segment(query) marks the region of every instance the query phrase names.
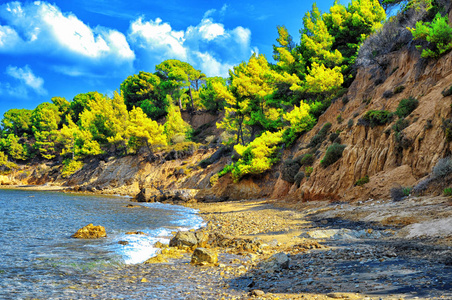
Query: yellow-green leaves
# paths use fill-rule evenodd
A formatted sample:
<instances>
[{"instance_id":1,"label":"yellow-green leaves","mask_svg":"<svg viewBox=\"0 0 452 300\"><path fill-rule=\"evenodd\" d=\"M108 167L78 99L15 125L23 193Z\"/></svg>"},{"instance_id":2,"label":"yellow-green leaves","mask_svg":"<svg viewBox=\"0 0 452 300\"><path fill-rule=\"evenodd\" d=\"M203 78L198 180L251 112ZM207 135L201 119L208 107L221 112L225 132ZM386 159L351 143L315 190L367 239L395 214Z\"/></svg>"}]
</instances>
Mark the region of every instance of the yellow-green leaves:
<instances>
[{"instance_id":1,"label":"yellow-green leaves","mask_svg":"<svg viewBox=\"0 0 452 300\"><path fill-rule=\"evenodd\" d=\"M133 137L137 142L136 146L140 146L145 145L152 151L152 147L156 145L166 145L166 137L163 132L164 128L155 121L147 117L144 113L140 107L131 109L129 116L129 120L130 122L127 128L127 135L132 138Z\"/></svg>"},{"instance_id":2,"label":"yellow-green leaves","mask_svg":"<svg viewBox=\"0 0 452 300\"><path fill-rule=\"evenodd\" d=\"M333 69L327 68L322 64L313 63L311 68L308 71L309 74L306 77L306 83L305 90L311 93L316 93L329 92L341 86L344 80L341 71L341 67L334 67Z\"/></svg>"},{"instance_id":3,"label":"yellow-green leaves","mask_svg":"<svg viewBox=\"0 0 452 300\"><path fill-rule=\"evenodd\" d=\"M167 119L164 125L164 132L167 138L168 143L176 143L173 139L177 136L184 136L191 130L191 126L183 120L180 112L179 108L174 105L170 105L168 109ZM171 98L168 94L169 100L171 103Z\"/></svg>"}]
</instances>

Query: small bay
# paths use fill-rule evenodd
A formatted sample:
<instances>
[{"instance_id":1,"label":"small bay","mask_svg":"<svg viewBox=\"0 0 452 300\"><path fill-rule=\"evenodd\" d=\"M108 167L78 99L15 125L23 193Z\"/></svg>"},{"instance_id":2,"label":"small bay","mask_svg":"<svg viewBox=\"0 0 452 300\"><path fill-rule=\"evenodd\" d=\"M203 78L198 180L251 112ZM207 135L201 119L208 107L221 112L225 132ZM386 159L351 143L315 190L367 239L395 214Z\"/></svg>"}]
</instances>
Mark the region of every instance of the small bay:
<instances>
[{"instance_id":1,"label":"small bay","mask_svg":"<svg viewBox=\"0 0 452 300\"><path fill-rule=\"evenodd\" d=\"M143 203L134 208L126 207L131 202L126 197L97 196L23 190L12 190L0 189L0 299L17 299L38 296L52 296L52 287L65 286L71 280L77 280L81 275L93 272L102 272L103 269L122 268L132 264L139 264L155 254L157 250L153 246L156 241L167 243L172 231L199 228L203 222L194 209L158 203ZM88 223L105 226L107 233L107 238L92 240L75 239L70 236ZM127 234L125 233L140 231L145 234ZM127 241L128 245L120 245L118 241Z\"/></svg>"}]
</instances>

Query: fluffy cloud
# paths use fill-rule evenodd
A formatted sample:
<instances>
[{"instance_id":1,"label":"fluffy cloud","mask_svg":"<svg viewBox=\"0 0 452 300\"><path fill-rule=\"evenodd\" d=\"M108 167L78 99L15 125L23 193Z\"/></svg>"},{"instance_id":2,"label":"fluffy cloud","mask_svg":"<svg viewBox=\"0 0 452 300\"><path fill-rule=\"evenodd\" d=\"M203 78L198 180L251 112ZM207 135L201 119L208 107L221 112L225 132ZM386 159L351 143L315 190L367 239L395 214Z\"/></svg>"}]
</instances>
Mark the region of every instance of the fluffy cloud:
<instances>
[{"instance_id":1,"label":"fluffy cloud","mask_svg":"<svg viewBox=\"0 0 452 300\"><path fill-rule=\"evenodd\" d=\"M17 83L15 86L8 82L6 83L0 83L0 94L5 94L16 97L24 98L28 97L28 93L30 90L34 92L39 95L47 95L47 91L44 87L44 81L42 78L35 75L27 64L24 68L22 68L15 66L8 66L5 73L12 78L16 79Z\"/></svg>"},{"instance_id":2,"label":"fluffy cloud","mask_svg":"<svg viewBox=\"0 0 452 300\"><path fill-rule=\"evenodd\" d=\"M8 24L0 27L0 53L19 54L32 54L53 55L66 64L80 63L85 65L90 63L97 66L108 61L116 66L127 64L131 65L136 56L130 48L125 36L118 31L101 27L91 28L72 14L63 14L58 7L44 2L36 1L32 3L23 4L19 2L10 2L0 6L0 19Z\"/></svg>"},{"instance_id":3,"label":"fluffy cloud","mask_svg":"<svg viewBox=\"0 0 452 300\"><path fill-rule=\"evenodd\" d=\"M226 29L224 24L215 22L211 17L217 10L208 10L199 24L195 26L189 26L183 31L177 31L173 29L169 23L165 23L160 19L146 21L140 18L131 23L128 37L135 50L140 52L140 57L147 57L146 61L142 59L141 61L148 68L152 70L155 65L166 59L177 59L185 61L191 64L196 68L200 69L209 76L227 76L230 68L244 60L249 59L250 55L257 50L250 47L251 33L249 29L239 26L232 29ZM224 6L219 13L224 13L228 6Z\"/></svg>"}]
</instances>

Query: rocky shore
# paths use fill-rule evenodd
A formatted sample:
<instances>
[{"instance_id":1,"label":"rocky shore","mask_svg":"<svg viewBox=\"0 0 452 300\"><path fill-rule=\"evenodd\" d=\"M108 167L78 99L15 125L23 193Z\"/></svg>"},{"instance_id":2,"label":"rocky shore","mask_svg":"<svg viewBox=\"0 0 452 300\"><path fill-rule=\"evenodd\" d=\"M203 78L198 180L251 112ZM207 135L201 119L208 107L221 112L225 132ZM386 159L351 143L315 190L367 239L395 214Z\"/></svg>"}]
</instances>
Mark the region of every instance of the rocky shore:
<instances>
[{"instance_id":1,"label":"rocky shore","mask_svg":"<svg viewBox=\"0 0 452 300\"><path fill-rule=\"evenodd\" d=\"M392 299L452 299L452 204L450 198L435 197L431 198L410 198L398 202L369 199L366 203L336 203L326 202L286 203L267 201L251 201L212 203L191 203L186 205L199 209L201 215L207 222L207 226L194 233L207 249L217 253L219 260L205 266L191 263L194 247L169 248L161 245L163 254L145 264L114 266L84 270L70 269L60 270L68 284L58 287L59 292L55 299Z\"/></svg>"}]
</instances>

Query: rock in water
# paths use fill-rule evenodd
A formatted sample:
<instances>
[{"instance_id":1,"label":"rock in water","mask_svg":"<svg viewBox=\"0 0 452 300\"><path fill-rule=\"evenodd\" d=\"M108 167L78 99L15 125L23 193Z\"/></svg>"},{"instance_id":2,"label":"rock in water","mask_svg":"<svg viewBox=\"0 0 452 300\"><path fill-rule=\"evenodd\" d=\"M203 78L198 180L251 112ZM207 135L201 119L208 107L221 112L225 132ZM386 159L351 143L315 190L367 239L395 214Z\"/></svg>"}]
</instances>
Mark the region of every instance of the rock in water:
<instances>
[{"instance_id":1,"label":"rock in water","mask_svg":"<svg viewBox=\"0 0 452 300\"><path fill-rule=\"evenodd\" d=\"M155 202L156 195L155 194L155 190L153 190L149 188L142 188L140 192L135 198L137 202Z\"/></svg>"},{"instance_id":2,"label":"rock in water","mask_svg":"<svg viewBox=\"0 0 452 300\"><path fill-rule=\"evenodd\" d=\"M216 265L218 262L218 254L213 250L199 247L194 250L191 260L191 263L197 265Z\"/></svg>"},{"instance_id":3,"label":"rock in water","mask_svg":"<svg viewBox=\"0 0 452 300\"><path fill-rule=\"evenodd\" d=\"M287 254L281 252L275 254L266 260L260 263L259 266L263 271L269 272L273 272L277 270L283 269L287 269L289 266L289 258Z\"/></svg>"},{"instance_id":4,"label":"rock in water","mask_svg":"<svg viewBox=\"0 0 452 300\"><path fill-rule=\"evenodd\" d=\"M92 239L97 238L106 237L107 235L104 227L99 225L97 226L92 225L94 224L90 224L86 226L79 229L76 233L72 235L73 238Z\"/></svg>"}]
</instances>

